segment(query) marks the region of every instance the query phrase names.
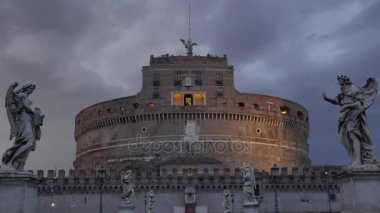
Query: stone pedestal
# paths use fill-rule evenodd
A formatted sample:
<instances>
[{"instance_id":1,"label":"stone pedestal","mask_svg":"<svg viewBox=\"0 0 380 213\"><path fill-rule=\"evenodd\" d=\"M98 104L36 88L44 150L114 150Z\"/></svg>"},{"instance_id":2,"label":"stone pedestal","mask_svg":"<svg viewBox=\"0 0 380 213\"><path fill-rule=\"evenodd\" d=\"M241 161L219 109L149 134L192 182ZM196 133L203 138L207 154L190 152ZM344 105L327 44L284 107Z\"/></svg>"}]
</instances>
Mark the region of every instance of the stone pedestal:
<instances>
[{"instance_id":1,"label":"stone pedestal","mask_svg":"<svg viewBox=\"0 0 380 213\"><path fill-rule=\"evenodd\" d=\"M244 213L259 213L259 204L245 204L243 205L244 211Z\"/></svg>"},{"instance_id":2,"label":"stone pedestal","mask_svg":"<svg viewBox=\"0 0 380 213\"><path fill-rule=\"evenodd\" d=\"M119 208L119 213L135 213L134 208L135 210L135 206L134 206L130 204L129 205L121 204Z\"/></svg>"},{"instance_id":3,"label":"stone pedestal","mask_svg":"<svg viewBox=\"0 0 380 213\"><path fill-rule=\"evenodd\" d=\"M27 172L23 173L7 172L0 169L0 212L9 213L37 213L37 184L35 176Z\"/></svg>"},{"instance_id":4,"label":"stone pedestal","mask_svg":"<svg viewBox=\"0 0 380 213\"><path fill-rule=\"evenodd\" d=\"M380 212L380 171L378 170L376 171L345 171L337 175L336 178L340 188L341 203L342 209L341 213L367 213Z\"/></svg>"}]
</instances>

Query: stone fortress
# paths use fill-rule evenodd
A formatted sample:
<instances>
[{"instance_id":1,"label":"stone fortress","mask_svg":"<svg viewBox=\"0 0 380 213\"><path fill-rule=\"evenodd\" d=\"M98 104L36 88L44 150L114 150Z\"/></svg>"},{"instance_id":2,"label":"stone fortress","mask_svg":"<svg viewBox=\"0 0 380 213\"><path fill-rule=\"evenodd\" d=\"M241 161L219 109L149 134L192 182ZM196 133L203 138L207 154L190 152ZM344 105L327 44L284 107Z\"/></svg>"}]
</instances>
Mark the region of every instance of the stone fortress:
<instances>
[{"instance_id":1,"label":"stone fortress","mask_svg":"<svg viewBox=\"0 0 380 213\"><path fill-rule=\"evenodd\" d=\"M144 66L142 70L143 81L141 92L134 96L125 97L96 104L83 110L76 116L75 137L77 144L77 155L74 165L76 169L90 170L102 166L108 169L119 171L127 168L138 169L150 167L165 169L176 168L180 170L184 168L201 170L205 168L217 167L234 169L241 166L242 162L247 162L259 170L269 170L275 162L283 167L310 167L310 162L307 138L309 134L308 114L305 108L298 104L281 98L257 94L241 93L234 88L234 67L228 64L227 56L222 57L212 56L174 56L164 55L159 57L150 56L150 66Z\"/></svg>"},{"instance_id":2,"label":"stone fortress","mask_svg":"<svg viewBox=\"0 0 380 213\"><path fill-rule=\"evenodd\" d=\"M260 202L259 212L274 212L275 206L274 194L278 192L279 199L278 207L281 212L339 212L341 208L339 188L333 177L342 169L338 166L311 166L307 140L309 132L308 114L305 108L294 102L280 98L257 94L239 93L234 86L234 70L227 60L227 56L175 56L165 55L158 57L151 56L149 65L142 68L143 79L142 90L136 95L98 103L81 111L75 118L75 137L77 144L77 156L74 162L75 169L66 174L64 170L43 172L37 170L38 194L38 213L89 212L97 212L99 208L99 195L103 196L103 212L118 212L122 190L121 177L126 170L130 169L134 172L136 180L136 194L132 198L137 213L146 212L146 193L152 189L156 196L156 206L154 212L167 213L223 213L221 202L224 189L229 189L233 195L233 212L244 212L243 203L243 185L240 167L244 161L256 168L256 184L255 195ZM275 163L281 168L275 185L269 172ZM97 171L100 167L107 170L103 191ZM193 197L193 202L189 202L189 197Z\"/></svg>"}]
</instances>

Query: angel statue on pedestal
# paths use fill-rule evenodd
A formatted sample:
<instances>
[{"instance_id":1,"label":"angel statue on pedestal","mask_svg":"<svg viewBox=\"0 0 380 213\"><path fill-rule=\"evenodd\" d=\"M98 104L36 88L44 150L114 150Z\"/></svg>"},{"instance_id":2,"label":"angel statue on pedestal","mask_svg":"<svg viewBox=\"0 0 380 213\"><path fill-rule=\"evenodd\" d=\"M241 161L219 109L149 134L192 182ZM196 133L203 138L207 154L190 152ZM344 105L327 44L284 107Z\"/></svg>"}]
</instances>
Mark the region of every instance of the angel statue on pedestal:
<instances>
[{"instance_id":1,"label":"angel statue on pedestal","mask_svg":"<svg viewBox=\"0 0 380 213\"><path fill-rule=\"evenodd\" d=\"M9 140L15 139L13 146L5 151L2 157L2 171L6 168L23 172L25 164L30 152L35 150L36 146L36 141L40 139L41 135L41 131L40 128L43 124L44 115L41 114L41 110L38 108L32 108L32 101L28 98L33 92L36 86L34 83L27 83L18 90L15 90L19 83L15 82L9 86L5 100L5 105L9 122L11 127Z\"/></svg>"},{"instance_id":2,"label":"angel statue on pedestal","mask_svg":"<svg viewBox=\"0 0 380 213\"><path fill-rule=\"evenodd\" d=\"M243 191L244 201L244 205L258 205L258 201L257 201L255 196L254 191L256 187L255 173L253 169L248 166L246 162L244 162L242 167L241 169L243 180Z\"/></svg>"},{"instance_id":3,"label":"angel statue on pedestal","mask_svg":"<svg viewBox=\"0 0 380 213\"><path fill-rule=\"evenodd\" d=\"M123 189L122 198L122 205L127 206L132 205L131 200L132 195L135 193L134 186L135 188L135 180L133 176L133 174L131 170L128 170L124 176L122 178L122 185Z\"/></svg>"},{"instance_id":4,"label":"angel statue on pedestal","mask_svg":"<svg viewBox=\"0 0 380 213\"><path fill-rule=\"evenodd\" d=\"M223 197L222 202L223 212L226 213L231 213L233 212L232 208L233 204L232 198L230 190L227 189L223 191Z\"/></svg>"},{"instance_id":5,"label":"angel statue on pedestal","mask_svg":"<svg viewBox=\"0 0 380 213\"><path fill-rule=\"evenodd\" d=\"M349 156L349 164L344 168L350 170L379 170L377 159L376 161L374 150L368 128L365 110L371 106L375 99L377 92L377 81L373 78L368 78L366 85L362 87L358 87L351 82L349 77L340 74L337 78L341 89L341 92L334 98L328 98L324 92L322 95L324 100L332 104L340 106L340 113L338 131L341 137L341 142L347 151Z\"/></svg>"}]
</instances>

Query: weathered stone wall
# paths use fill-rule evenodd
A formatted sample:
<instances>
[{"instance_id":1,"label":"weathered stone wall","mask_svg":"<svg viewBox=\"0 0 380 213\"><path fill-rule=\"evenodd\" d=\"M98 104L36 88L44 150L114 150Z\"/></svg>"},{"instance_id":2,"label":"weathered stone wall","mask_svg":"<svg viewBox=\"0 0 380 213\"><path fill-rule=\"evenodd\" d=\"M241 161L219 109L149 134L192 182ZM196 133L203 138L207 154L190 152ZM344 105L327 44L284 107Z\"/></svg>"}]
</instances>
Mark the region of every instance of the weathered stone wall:
<instances>
[{"instance_id":1,"label":"weathered stone wall","mask_svg":"<svg viewBox=\"0 0 380 213\"><path fill-rule=\"evenodd\" d=\"M136 194L132 199L137 212L143 212L144 196L149 190L153 190L156 196L156 212L173 212L174 206L184 206L184 191L187 186L192 186L196 189L197 201L197 206L207 206L209 213L218 213L222 212L221 202L223 189L230 189L235 196L234 208L236 212L243 212L242 187L242 177L238 168L234 170L216 168L202 171L194 170L190 173L184 170L158 171L135 171L136 183ZM290 172L285 168L281 168L281 175L277 179L277 187L279 199L280 212L328 212L330 205L333 212L337 212L341 208L340 204L339 189L333 177L339 171L341 167L313 167L311 168L293 168ZM50 212L51 202L55 203L54 213L69 212L97 212L99 205L99 195L100 191L99 182L95 172L77 171L71 170L67 176L62 169L57 174L51 169L45 177L42 170L37 172L39 184L38 191L38 213ZM121 200L120 195L122 191L121 181L121 173L111 173L107 175L104 187L104 212L116 212ZM262 199L259 212L274 212L274 185L271 177L268 173L256 172L256 180L259 190L255 193ZM328 175L323 175L325 170Z\"/></svg>"}]
</instances>

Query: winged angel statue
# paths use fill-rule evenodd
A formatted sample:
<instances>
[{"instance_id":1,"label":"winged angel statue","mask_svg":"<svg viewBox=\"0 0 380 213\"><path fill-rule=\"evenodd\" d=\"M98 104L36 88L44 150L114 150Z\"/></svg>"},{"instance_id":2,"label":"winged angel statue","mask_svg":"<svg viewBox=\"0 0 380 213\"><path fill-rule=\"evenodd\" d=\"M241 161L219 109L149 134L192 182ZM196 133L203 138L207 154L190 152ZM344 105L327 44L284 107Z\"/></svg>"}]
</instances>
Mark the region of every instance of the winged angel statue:
<instances>
[{"instance_id":1,"label":"winged angel statue","mask_svg":"<svg viewBox=\"0 0 380 213\"><path fill-rule=\"evenodd\" d=\"M344 75L338 75L337 79L341 88L341 93L335 98L329 98L323 93L324 100L332 104L340 106L340 113L338 131L341 137L341 141L348 153L349 157L349 164L345 169L354 169L363 166L377 165L378 162L375 158L374 148L373 147L367 124L367 120L365 110L369 108L374 101L377 94L377 81L373 78L368 78L366 85L362 87L355 86L350 80L350 78Z\"/></svg>"},{"instance_id":2,"label":"winged angel statue","mask_svg":"<svg viewBox=\"0 0 380 213\"><path fill-rule=\"evenodd\" d=\"M245 161L241 169L243 180L243 189L244 201L244 205L254 205L258 204L258 202L255 197L254 191L256 187L256 185L255 174L254 169L249 167Z\"/></svg>"},{"instance_id":3,"label":"winged angel statue","mask_svg":"<svg viewBox=\"0 0 380 213\"><path fill-rule=\"evenodd\" d=\"M133 174L131 170L127 170L126 174L122 177L122 184L123 188L122 197L122 201L125 206L131 205L131 198L132 196L135 192L134 188L135 184L135 180L133 176Z\"/></svg>"},{"instance_id":4,"label":"winged angel statue","mask_svg":"<svg viewBox=\"0 0 380 213\"><path fill-rule=\"evenodd\" d=\"M9 140L15 139L13 146L6 150L2 157L2 163L6 166L15 169L19 171L23 171L26 160L30 152L35 150L36 146L36 140L39 140L41 136L41 132L40 128L43 124L44 115L42 115L40 109L31 107L32 103L29 99L29 95L32 94L36 86L34 83L27 83L18 90L15 90L19 83L14 82L8 88L5 100L5 105L9 122L11 127Z\"/></svg>"},{"instance_id":5,"label":"winged angel statue","mask_svg":"<svg viewBox=\"0 0 380 213\"><path fill-rule=\"evenodd\" d=\"M189 40L180 39L180 40L183 44L187 50L187 54L188 56L192 56L193 54L193 46L196 46L197 44L198 43L193 43L190 38Z\"/></svg>"}]
</instances>

